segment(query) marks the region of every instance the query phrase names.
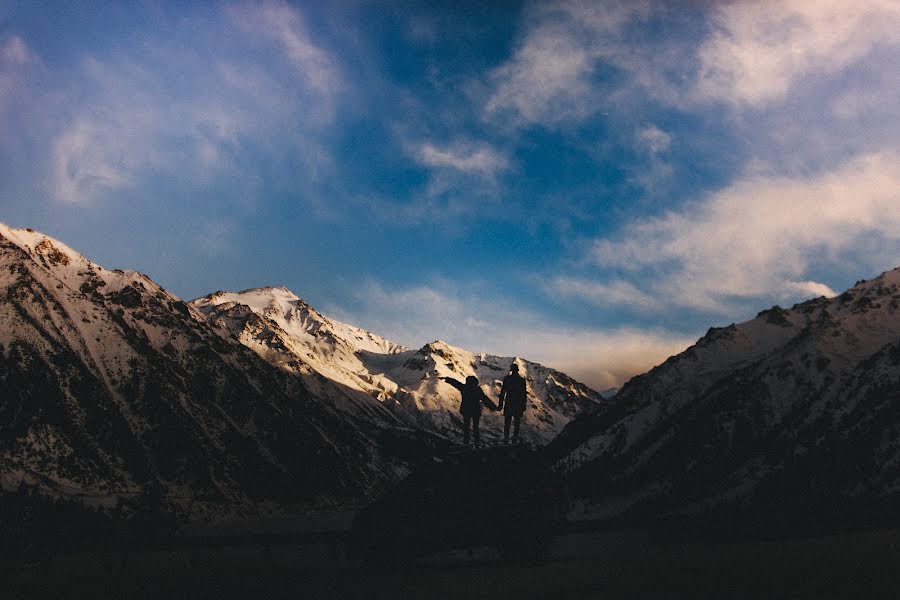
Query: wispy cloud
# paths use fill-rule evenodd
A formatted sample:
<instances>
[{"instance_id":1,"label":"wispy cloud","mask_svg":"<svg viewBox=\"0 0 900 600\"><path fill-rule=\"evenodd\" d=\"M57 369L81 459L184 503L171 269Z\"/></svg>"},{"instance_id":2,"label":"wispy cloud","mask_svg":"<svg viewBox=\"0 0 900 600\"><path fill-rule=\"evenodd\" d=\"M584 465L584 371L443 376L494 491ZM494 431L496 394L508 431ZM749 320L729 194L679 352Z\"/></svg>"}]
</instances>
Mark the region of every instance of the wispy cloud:
<instances>
[{"instance_id":1,"label":"wispy cloud","mask_svg":"<svg viewBox=\"0 0 900 600\"><path fill-rule=\"evenodd\" d=\"M544 286L546 292L550 297L559 298L574 298L600 307L623 306L639 311L655 311L664 307L665 303L660 299L639 289L636 285L625 281L617 280L606 282L568 276L559 276Z\"/></svg>"},{"instance_id":2,"label":"wispy cloud","mask_svg":"<svg viewBox=\"0 0 900 600\"><path fill-rule=\"evenodd\" d=\"M486 143L464 138L445 144L439 144L431 141L405 142L405 154L427 170L425 183L407 197L395 198L370 195L356 202L372 213L373 218L388 224L405 226L416 225L426 222L455 229L461 217L489 213L500 206L504 181L502 176L513 168L506 154Z\"/></svg>"},{"instance_id":3,"label":"wispy cloud","mask_svg":"<svg viewBox=\"0 0 900 600\"><path fill-rule=\"evenodd\" d=\"M422 164L437 169L448 169L462 173L486 177L490 177L508 168L509 164L505 156L486 144L459 142L443 147L439 147L429 142L420 145L414 157Z\"/></svg>"},{"instance_id":4,"label":"wispy cloud","mask_svg":"<svg viewBox=\"0 0 900 600\"><path fill-rule=\"evenodd\" d=\"M486 117L493 120L511 119L523 125L537 124L551 126L565 122L581 120L601 110L604 105L594 78L601 59L621 64L623 31L630 21L647 14L647 6L641 2L614 2L599 4L571 1L539 5L527 14L528 27L509 61L495 69L489 77L493 89L485 104Z\"/></svg>"},{"instance_id":5,"label":"wispy cloud","mask_svg":"<svg viewBox=\"0 0 900 600\"><path fill-rule=\"evenodd\" d=\"M5 62L17 65L24 65L34 59L33 53L23 39L17 35L13 35L7 39L0 49L0 57Z\"/></svg>"},{"instance_id":6,"label":"wispy cloud","mask_svg":"<svg viewBox=\"0 0 900 600\"><path fill-rule=\"evenodd\" d=\"M23 39L15 34L5 40L0 47L0 120L4 119L14 95L21 95L21 80L25 69L37 60L36 56Z\"/></svg>"},{"instance_id":7,"label":"wispy cloud","mask_svg":"<svg viewBox=\"0 0 900 600\"><path fill-rule=\"evenodd\" d=\"M656 193L662 189L671 179L674 173L673 165L664 157L668 152L674 137L669 133L652 124L639 129L636 136L635 145L646 157L646 161L634 170L634 174L630 177L630 181L647 192Z\"/></svg>"},{"instance_id":8,"label":"wispy cloud","mask_svg":"<svg viewBox=\"0 0 900 600\"><path fill-rule=\"evenodd\" d=\"M501 298L470 292L461 292L458 287L447 283L391 288L371 279L357 294L357 308L325 307L328 314L344 321L361 326L412 347L418 347L437 338L474 352L485 352L508 356L519 356L556 368L597 389L619 386L632 376L644 372L692 344L695 338L658 329L643 330L629 327L602 329L582 328L576 329L551 322L540 315L526 311Z\"/></svg>"},{"instance_id":9,"label":"wispy cloud","mask_svg":"<svg viewBox=\"0 0 900 600\"><path fill-rule=\"evenodd\" d=\"M631 223L618 239L601 239L594 244L590 257L597 266L631 274L625 280L643 281L645 291L634 297L637 303L645 293L672 305L718 311L734 310L734 301L764 298L790 298L799 295L834 294L826 284L809 280L812 272L840 265L845 261L874 268L889 268L900 260L900 155L887 153L861 157L823 174L790 178L761 173L747 175L720 192L661 217Z\"/></svg>"},{"instance_id":10,"label":"wispy cloud","mask_svg":"<svg viewBox=\"0 0 900 600\"><path fill-rule=\"evenodd\" d=\"M863 59L879 45L900 45L900 4L895 0L874 0L866 2L822 2L815 0L789 0L766 2L738 2L721 4L713 13L714 32L699 49L700 64L698 90L704 96L738 105L760 106L791 93L803 78L834 74Z\"/></svg>"},{"instance_id":11,"label":"wispy cloud","mask_svg":"<svg viewBox=\"0 0 900 600\"><path fill-rule=\"evenodd\" d=\"M51 187L55 197L64 202L85 204L110 193L138 187L162 173L173 174L169 181L188 180L195 189L229 180L228 189L243 198L242 188L259 180L252 167L263 157L272 161L286 160L306 172L306 181L313 185L331 163L320 142L321 133L333 122L341 81L334 58L310 41L299 13L286 4L231 6L224 20L221 15L211 15L213 22L196 24L198 28L210 27L210 38L220 40L243 35L275 42L276 55L239 55L220 43L199 49L178 46L150 37L139 53L122 52L116 56L89 57L80 62L78 77L71 82L73 101L58 96L47 112L61 118L51 145L52 158Z\"/></svg>"},{"instance_id":12,"label":"wispy cloud","mask_svg":"<svg viewBox=\"0 0 900 600\"><path fill-rule=\"evenodd\" d=\"M70 125L53 143L54 157L52 179L56 198L64 202L79 203L91 200L97 193L129 187L132 183L132 173L136 165L125 157L132 156L127 146L128 142L124 137L115 135L118 123L98 124L92 121L78 120Z\"/></svg>"},{"instance_id":13,"label":"wispy cloud","mask_svg":"<svg viewBox=\"0 0 900 600\"><path fill-rule=\"evenodd\" d=\"M652 155L656 155L669 149L672 141L672 135L651 124L643 128L638 132L637 137L638 144L646 149Z\"/></svg>"},{"instance_id":14,"label":"wispy cloud","mask_svg":"<svg viewBox=\"0 0 900 600\"><path fill-rule=\"evenodd\" d=\"M288 61L293 65L296 75L302 79L310 89L324 96L333 96L343 87L344 81L336 61L312 40L305 22L300 13L293 7L282 1L268 1L260 4L252 3L230 6L229 14L234 23L255 36L278 44Z\"/></svg>"}]
</instances>

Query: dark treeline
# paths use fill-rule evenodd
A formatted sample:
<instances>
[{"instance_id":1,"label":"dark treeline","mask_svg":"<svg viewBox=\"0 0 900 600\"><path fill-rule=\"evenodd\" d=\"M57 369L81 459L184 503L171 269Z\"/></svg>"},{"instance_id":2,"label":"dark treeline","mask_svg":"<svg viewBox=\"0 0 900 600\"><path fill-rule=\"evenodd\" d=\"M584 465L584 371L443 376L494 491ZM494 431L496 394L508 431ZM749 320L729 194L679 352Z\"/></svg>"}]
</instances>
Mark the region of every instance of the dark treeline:
<instances>
[{"instance_id":1,"label":"dark treeline","mask_svg":"<svg viewBox=\"0 0 900 600\"><path fill-rule=\"evenodd\" d=\"M36 487L23 484L14 491L0 491L0 559L42 560L58 554L76 551L119 548L124 550L161 543L174 533L176 524L173 513L164 506L163 495L157 490L151 489L131 503L119 502L115 508L90 507L78 500L58 498L41 494Z\"/></svg>"}]
</instances>

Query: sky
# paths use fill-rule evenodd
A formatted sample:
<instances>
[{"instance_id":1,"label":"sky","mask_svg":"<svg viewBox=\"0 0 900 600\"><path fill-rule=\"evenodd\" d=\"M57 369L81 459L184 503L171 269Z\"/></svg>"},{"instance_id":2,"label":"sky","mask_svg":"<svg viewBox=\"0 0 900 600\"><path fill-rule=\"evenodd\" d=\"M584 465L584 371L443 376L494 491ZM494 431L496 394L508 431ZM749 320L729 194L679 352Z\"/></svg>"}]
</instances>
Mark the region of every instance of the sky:
<instances>
[{"instance_id":1,"label":"sky","mask_svg":"<svg viewBox=\"0 0 900 600\"><path fill-rule=\"evenodd\" d=\"M493 2L105 2L0 0L0 221L55 236L105 267L139 269L184 300L219 291L283 284L326 314L415 348L438 338L468 350L528 358L558 368L600 390L617 385L687 347L710 327L748 320L765 308L830 295L900 264L900 0Z\"/></svg>"}]
</instances>

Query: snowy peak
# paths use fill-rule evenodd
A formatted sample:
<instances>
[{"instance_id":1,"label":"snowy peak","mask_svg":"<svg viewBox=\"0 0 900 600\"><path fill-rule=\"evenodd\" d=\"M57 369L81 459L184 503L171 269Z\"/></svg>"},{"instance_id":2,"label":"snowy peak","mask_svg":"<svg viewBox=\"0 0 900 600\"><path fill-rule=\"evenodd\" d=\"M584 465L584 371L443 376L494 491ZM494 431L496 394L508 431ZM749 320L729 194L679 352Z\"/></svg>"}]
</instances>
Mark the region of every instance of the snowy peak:
<instances>
[{"instance_id":1,"label":"snowy peak","mask_svg":"<svg viewBox=\"0 0 900 600\"><path fill-rule=\"evenodd\" d=\"M115 497L136 498L149 487L165 489L176 510L207 512L253 510L258 503L287 498L303 503L365 494L382 482L396 477L395 465L385 463L377 452L375 442L353 422L310 395L301 380L276 368L146 277L135 272L103 269L56 240L32 231L0 227L0 415L0 485L8 489L25 482L54 494L73 494L115 504Z\"/></svg>"},{"instance_id":2,"label":"snowy peak","mask_svg":"<svg viewBox=\"0 0 900 600\"><path fill-rule=\"evenodd\" d=\"M30 228L14 229L0 222L0 235L31 255L38 257L45 257L49 264L67 266L73 261L86 262L84 257L61 242L34 230Z\"/></svg>"},{"instance_id":3,"label":"snowy peak","mask_svg":"<svg viewBox=\"0 0 900 600\"><path fill-rule=\"evenodd\" d=\"M496 397L510 365L515 362L528 379L532 410L526 418L532 420L527 434L535 444L546 444L577 413L602 401L600 395L563 374L519 358L507 358L472 353L436 339L415 352L364 329L333 320L323 315L285 288L258 288L237 293L219 292L192 302L192 306L272 363L303 376L308 387L343 410L383 424L398 422L450 436L458 436L458 391L440 379L447 376L462 380L469 376L477 376L487 394ZM485 437L499 436L499 415L485 415L494 433Z\"/></svg>"},{"instance_id":4,"label":"snowy peak","mask_svg":"<svg viewBox=\"0 0 900 600\"><path fill-rule=\"evenodd\" d=\"M327 318L286 287L264 287L235 292L218 292L191 302L193 306L205 314L210 315L216 312L227 311L238 306L245 306L258 315L273 321L288 334L311 343L321 344L323 342L333 345L344 344L356 351L376 352L389 354L407 351L407 348L357 327Z\"/></svg>"},{"instance_id":5,"label":"snowy peak","mask_svg":"<svg viewBox=\"0 0 900 600\"><path fill-rule=\"evenodd\" d=\"M411 461L423 459L383 447L382 437L400 431L434 440L436 434L459 440L459 392L438 378L477 376L487 394L495 396L513 360L528 377L529 403L524 431L531 443L544 444L578 413L602 401L599 395L562 374L524 360L472 353L437 340L415 351L366 330L328 318L285 287L213 293L188 305L139 272L104 269L59 241L39 233L0 225L0 416L0 487L39 482L45 490L102 498L136 497L149 487L164 488L180 509L201 511L238 510L297 494L310 503L361 497L404 474ZM488 412L483 422L484 439L496 440L502 432L502 417Z\"/></svg>"},{"instance_id":6,"label":"snowy peak","mask_svg":"<svg viewBox=\"0 0 900 600\"><path fill-rule=\"evenodd\" d=\"M805 506L815 498L831 501L828 510L849 511L852 502L871 502L900 488L900 447L893 443L900 428L897 383L900 379L900 269L891 270L831 298L819 297L785 308L774 306L760 312L753 320L711 329L689 349L627 383L611 402L612 409L578 419L555 440L551 452L589 488L599 511L633 508L644 502L680 511L694 511L731 502L766 502L766 498L790 497L795 506ZM782 511L790 502L764 509Z\"/></svg>"},{"instance_id":7,"label":"snowy peak","mask_svg":"<svg viewBox=\"0 0 900 600\"><path fill-rule=\"evenodd\" d=\"M133 270L110 270L96 264L64 243L30 228L14 229L0 223L0 240L6 240L5 249L9 252L19 251L15 258L23 269L32 266L53 280L53 285L61 285L73 293L78 293L96 298L110 297L128 302L143 290L166 296L168 301L181 301L146 276Z\"/></svg>"}]
</instances>

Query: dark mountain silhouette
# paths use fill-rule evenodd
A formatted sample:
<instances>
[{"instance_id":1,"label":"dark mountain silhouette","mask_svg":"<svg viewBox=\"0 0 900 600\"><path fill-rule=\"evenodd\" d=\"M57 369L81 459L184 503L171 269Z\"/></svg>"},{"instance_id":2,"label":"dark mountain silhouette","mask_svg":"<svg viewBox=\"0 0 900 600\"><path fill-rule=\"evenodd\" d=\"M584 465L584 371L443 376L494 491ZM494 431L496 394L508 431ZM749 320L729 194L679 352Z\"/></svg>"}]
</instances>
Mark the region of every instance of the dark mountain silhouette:
<instances>
[{"instance_id":1,"label":"dark mountain silhouette","mask_svg":"<svg viewBox=\"0 0 900 600\"><path fill-rule=\"evenodd\" d=\"M440 382L438 375L479 373L487 393L514 360L528 371L531 403L524 428L532 442L545 443L577 414L602 400L598 394L558 372L524 360L470 353L436 341L414 352L368 332L327 318L285 289L267 288L236 294L218 293L187 304L138 272L103 269L60 242L36 231L0 228L0 484L7 492L26 486L29 498L39 496L76 500L89 507L120 507L124 519L153 496L162 510L186 519L241 516L325 506L358 506L397 481L436 451L444 451L458 436L456 391ZM495 421L485 437L497 439L502 425Z\"/></svg>"},{"instance_id":2,"label":"dark mountain silhouette","mask_svg":"<svg viewBox=\"0 0 900 600\"><path fill-rule=\"evenodd\" d=\"M900 269L864 281L833 299L819 298L785 309L775 306L745 323L712 329L691 348L627 383L606 408L574 419L547 450L566 472L576 494L585 502L586 515L644 520L706 518L710 528L741 529L744 534L780 534L787 531L808 532L897 522L898 491L900 487Z\"/></svg>"},{"instance_id":3,"label":"dark mountain silhouette","mask_svg":"<svg viewBox=\"0 0 900 600\"><path fill-rule=\"evenodd\" d=\"M80 499L93 506L140 498L149 488L159 489L175 511L196 516L241 513L265 501L310 505L365 498L385 480L395 478L394 468L374 452L372 433L311 396L301 381L267 362L233 338L221 334L197 312L138 272L104 270L60 243L33 231L0 228L0 412L0 481L7 490L25 483L48 493Z\"/></svg>"}]
</instances>

